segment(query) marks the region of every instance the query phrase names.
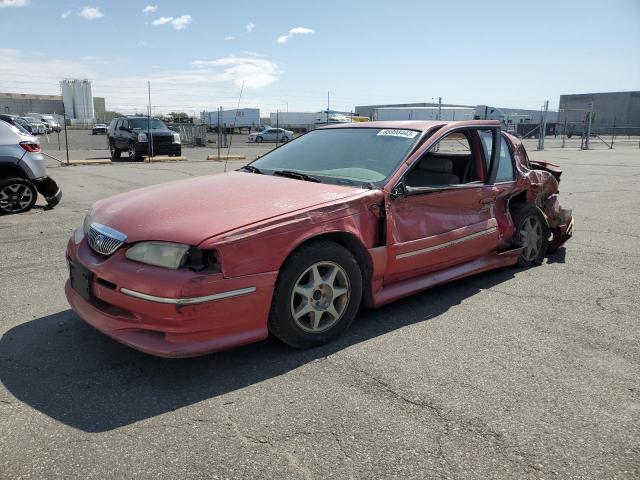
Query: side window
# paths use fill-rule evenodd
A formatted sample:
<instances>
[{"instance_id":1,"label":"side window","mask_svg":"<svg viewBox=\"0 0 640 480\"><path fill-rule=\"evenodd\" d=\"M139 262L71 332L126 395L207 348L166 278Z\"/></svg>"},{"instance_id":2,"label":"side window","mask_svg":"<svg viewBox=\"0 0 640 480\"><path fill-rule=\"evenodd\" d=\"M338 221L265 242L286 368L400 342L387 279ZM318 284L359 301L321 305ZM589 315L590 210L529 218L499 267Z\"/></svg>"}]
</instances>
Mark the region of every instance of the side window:
<instances>
[{"instance_id":1,"label":"side window","mask_svg":"<svg viewBox=\"0 0 640 480\"><path fill-rule=\"evenodd\" d=\"M503 135L501 138L501 143L500 156L499 160L498 169L495 181L498 182L505 182L512 181L514 178L513 159L506 140Z\"/></svg>"},{"instance_id":2,"label":"side window","mask_svg":"<svg viewBox=\"0 0 640 480\"><path fill-rule=\"evenodd\" d=\"M406 183L408 187L433 187L465 184L476 181L476 170L473 166L474 161L467 132L457 131L447 135L434 144L415 164L406 177Z\"/></svg>"},{"instance_id":3,"label":"side window","mask_svg":"<svg viewBox=\"0 0 640 480\"><path fill-rule=\"evenodd\" d=\"M482 142L484 157L484 161L485 171L489 172L492 151L493 143L493 132L490 130L479 130L478 132Z\"/></svg>"}]
</instances>

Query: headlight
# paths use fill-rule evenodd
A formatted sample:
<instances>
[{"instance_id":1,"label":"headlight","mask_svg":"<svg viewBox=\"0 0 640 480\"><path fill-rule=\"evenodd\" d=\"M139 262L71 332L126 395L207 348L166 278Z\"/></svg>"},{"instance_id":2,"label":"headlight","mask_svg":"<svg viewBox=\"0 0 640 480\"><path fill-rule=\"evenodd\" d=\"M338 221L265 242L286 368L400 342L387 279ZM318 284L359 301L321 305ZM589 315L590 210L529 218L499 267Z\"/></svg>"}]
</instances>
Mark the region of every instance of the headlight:
<instances>
[{"instance_id":1,"label":"headlight","mask_svg":"<svg viewBox=\"0 0 640 480\"><path fill-rule=\"evenodd\" d=\"M166 242L141 242L134 245L126 251L125 255L128 259L156 266L173 269L177 269L184 265L190 248L188 245Z\"/></svg>"},{"instance_id":2,"label":"headlight","mask_svg":"<svg viewBox=\"0 0 640 480\"><path fill-rule=\"evenodd\" d=\"M177 133L173 133L173 143L178 144L182 143L181 142L180 135Z\"/></svg>"},{"instance_id":3,"label":"headlight","mask_svg":"<svg viewBox=\"0 0 640 480\"><path fill-rule=\"evenodd\" d=\"M147 142L147 134L145 133L138 133L138 142Z\"/></svg>"},{"instance_id":4,"label":"headlight","mask_svg":"<svg viewBox=\"0 0 640 480\"><path fill-rule=\"evenodd\" d=\"M87 232L88 234L89 228L92 222L92 218L91 211L85 215L83 222L83 231L85 234L86 236Z\"/></svg>"}]
</instances>

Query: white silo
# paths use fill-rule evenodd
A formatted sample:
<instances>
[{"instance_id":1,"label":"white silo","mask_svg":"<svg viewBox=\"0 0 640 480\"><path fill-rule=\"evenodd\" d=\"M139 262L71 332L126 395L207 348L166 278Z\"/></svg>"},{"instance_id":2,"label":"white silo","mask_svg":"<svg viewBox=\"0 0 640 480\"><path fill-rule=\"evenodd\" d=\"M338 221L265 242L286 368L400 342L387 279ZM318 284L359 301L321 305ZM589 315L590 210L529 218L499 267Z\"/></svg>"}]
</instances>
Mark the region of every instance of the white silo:
<instances>
[{"instance_id":1,"label":"white silo","mask_svg":"<svg viewBox=\"0 0 640 480\"><path fill-rule=\"evenodd\" d=\"M93 122L95 118L92 93L91 84L89 80L85 79L66 79L61 82L61 87L65 112L68 117L83 122Z\"/></svg>"}]
</instances>

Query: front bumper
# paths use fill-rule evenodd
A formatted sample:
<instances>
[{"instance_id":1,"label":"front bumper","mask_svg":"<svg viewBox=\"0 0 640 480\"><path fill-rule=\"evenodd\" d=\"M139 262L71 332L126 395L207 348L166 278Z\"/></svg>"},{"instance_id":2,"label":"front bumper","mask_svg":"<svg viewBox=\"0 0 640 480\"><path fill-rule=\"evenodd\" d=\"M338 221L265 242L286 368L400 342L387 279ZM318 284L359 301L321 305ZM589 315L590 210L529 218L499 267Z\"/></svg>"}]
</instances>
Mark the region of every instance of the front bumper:
<instances>
[{"instance_id":1,"label":"front bumper","mask_svg":"<svg viewBox=\"0 0 640 480\"><path fill-rule=\"evenodd\" d=\"M62 192L55 181L49 176L45 176L43 177L32 181L36 187L37 191L44 196L47 203L47 208L51 209L57 205L60 201L62 197Z\"/></svg>"},{"instance_id":2,"label":"front bumper","mask_svg":"<svg viewBox=\"0 0 640 480\"><path fill-rule=\"evenodd\" d=\"M187 357L196 356L262 340L268 336L267 320L277 272L273 272L234 278L224 278L222 274L200 274L188 271L176 271L150 266L127 260L122 249L106 259L92 251L83 237L77 244L72 236L68 244L67 253L68 261L81 265L93 274L91 285L92 297L88 302L66 282L65 293L72 308L84 321L119 342L149 354L165 357ZM209 297L215 299L191 305L164 303L157 299L194 298ZM225 292L238 292L247 292L225 298ZM142 295L132 296L131 291Z\"/></svg>"},{"instance_id":3,"label":"front bumper","mask_svg":"<svg viewBox=\"0 0 640 480\"><path fill-rule=\"evenodd\" d=\"M158 143L154 142L153 149L153 155L174 155L178 156L181 155L181 144L177 143ZM147 142L136 144L136 153L141 156L148 155L149 151L149 147Z\"/></svg>"}]
</instances>

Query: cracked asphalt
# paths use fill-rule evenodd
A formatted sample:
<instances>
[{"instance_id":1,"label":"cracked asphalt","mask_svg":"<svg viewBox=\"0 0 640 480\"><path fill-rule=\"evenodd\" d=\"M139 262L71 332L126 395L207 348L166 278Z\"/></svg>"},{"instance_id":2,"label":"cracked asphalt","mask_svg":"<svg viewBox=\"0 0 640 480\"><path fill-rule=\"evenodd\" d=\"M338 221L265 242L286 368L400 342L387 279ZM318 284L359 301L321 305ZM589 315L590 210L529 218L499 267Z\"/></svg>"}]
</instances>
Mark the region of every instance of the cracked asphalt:
<instances>
[{"instance_id":1,"label":"cracked asphalt","mask_svg":"<svg viewBox=\"0 0 640 480\"><path fill-rule=\"evenodd\" d=\"M362 310L350 330L334 344L307 351L294 351L273 340L196 359L170 360L153 358L113 342L79 320L68 307L62 291L67 272L63 254L67 239L94 200L141 186L222 171L222 163L193 162L53 168L49 171L65 191L62 203L52 211L37 208L25 214L0 218L0 478L124 478L325 479L440 478L463 479L639 479L640 475L640 152L635 143L609 150L530 150L530 157L560 163L565 171L561 185L562 204L574 208L575 238L538 268L497 270L442 286L376 310Z\"/></svg>"}]
</instances>

